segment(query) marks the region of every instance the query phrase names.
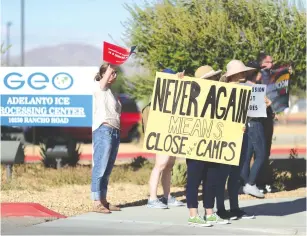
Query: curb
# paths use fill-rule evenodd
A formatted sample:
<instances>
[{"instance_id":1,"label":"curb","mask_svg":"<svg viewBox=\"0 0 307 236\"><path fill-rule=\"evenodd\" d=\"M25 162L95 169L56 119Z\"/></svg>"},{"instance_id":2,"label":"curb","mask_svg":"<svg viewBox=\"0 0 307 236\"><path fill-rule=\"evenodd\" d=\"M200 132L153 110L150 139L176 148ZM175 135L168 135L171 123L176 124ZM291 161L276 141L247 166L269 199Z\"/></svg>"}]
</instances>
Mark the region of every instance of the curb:
<instances>
[{"instance_id":1,"label":"curb","mask_svg":"<svg viewBox=\"0 0 307 236\"><path fill-rule=\"evenodd\" d=\"M63 215L53 211L37 203L28 203L24 202L26 203L1 203L1 217L22 217L26 216L31 217L54 218L67 218L67 217Z\"/></svg>"},{"instance_id":2,"label":"curb","mask_svg":"<svg viewBox=\"0 0 307 236\"><path fill-rule=\"evenodd\" d=\"M120 153L117 155L117 159L125 159L134 158L140 156L141 156L148 159L153 158L155 158L155 154L153 153L139 152L136 152L132 153ZM293 148L276 148L271 150L271 155L289 155L292 149ZM40 156L30 155L26 155L25 157L25 161L26 163L37 162L41 160L41 158ZM85 161L91 161L92 159L92 155L91 153L87 153L85 154L81 154L80 156L80 160ZM297 150L297 154L302 155L306 155L306 148L299 148L295 150Z\"/></svg>"}]
</instances>

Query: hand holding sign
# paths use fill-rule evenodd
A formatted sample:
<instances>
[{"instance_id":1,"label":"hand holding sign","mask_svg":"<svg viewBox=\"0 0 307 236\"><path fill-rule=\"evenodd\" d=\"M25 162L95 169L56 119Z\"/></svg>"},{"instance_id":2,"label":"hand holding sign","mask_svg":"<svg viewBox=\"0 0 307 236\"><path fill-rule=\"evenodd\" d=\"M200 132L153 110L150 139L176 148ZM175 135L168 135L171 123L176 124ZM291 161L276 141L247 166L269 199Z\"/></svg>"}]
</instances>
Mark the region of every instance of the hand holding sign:
<instances>
[{"instance_id":1,"label":"hand holding sign","mask_svg":"<svg viewBox=\"0 0 307 236\"><path fill-rule=\"evenodd\" d=\"M184 78L184 75L185 71L177 73L177 77L180 79Z\"/></svg>"}]
</instances>

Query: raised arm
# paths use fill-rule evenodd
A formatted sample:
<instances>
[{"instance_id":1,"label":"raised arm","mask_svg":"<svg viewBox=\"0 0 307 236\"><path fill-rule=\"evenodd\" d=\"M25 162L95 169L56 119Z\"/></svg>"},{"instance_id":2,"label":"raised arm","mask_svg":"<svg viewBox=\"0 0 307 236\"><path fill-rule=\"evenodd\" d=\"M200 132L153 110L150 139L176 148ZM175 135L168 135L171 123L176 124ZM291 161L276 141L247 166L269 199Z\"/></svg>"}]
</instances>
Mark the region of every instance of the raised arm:
<instances>
[{"instance_id":1,"label":"raised arm","mask_svg":"<svg viewBox=\"0 0 307 236\"><path fill-rule=\"evenodd\" d=\"M102 90L106 88L109 82L115 74L116 73L115 69L111 67L111 66L110 64L107 68L106 72L102 75L101 75L102 77L99 82L100 86L100 87Z\"/></svg>"},{"instance_id":2,"label":"raised arm","mask_svg":"<svg viewBox=\"0 0 307 236\"><path fill-rule=\"evenodd\" d=\"M289 72L291 75L293 72L293 70L291 64L290 66L286 66L271 70L272 75L273 74L283 72Z\"/></svg>"}]
</instances>

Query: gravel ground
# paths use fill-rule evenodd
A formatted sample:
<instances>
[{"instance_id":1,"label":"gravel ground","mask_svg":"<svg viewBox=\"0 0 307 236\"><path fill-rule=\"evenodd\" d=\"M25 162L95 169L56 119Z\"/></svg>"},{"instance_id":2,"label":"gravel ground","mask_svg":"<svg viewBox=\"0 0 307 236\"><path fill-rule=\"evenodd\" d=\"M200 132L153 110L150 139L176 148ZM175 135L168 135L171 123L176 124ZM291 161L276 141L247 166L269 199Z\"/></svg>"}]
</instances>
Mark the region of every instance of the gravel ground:
<instances>
[{"instance_id":1,"label":"gravel ground","mask_svg":"<svg viewBox=\"0 0 307 236\"><path fill-rule=\"evenodd\" d=\"M80 186L76 185L74 186L68 186L57 188L51 188L47 191L39 191L15 190L1 191L1 202L32 202L39 203L44 206L63 215L70 216L76 215L91 211L90 189L90 185ZM124 183L117 183L115 184L110 184L108 192L108 199L111 203L125 206L138 205L144 205L148 196L148 186L144 185L139 185ZM288 197L306 197L306 188L301 188L296 190L267 194L265 198ZM171 191L181 200L185 200L184 187L173 187ZM240 195L240 199L254 199L252 196ZM162 194L162 189L160 186L158 194Z\"/></svg>"}]
</instances>

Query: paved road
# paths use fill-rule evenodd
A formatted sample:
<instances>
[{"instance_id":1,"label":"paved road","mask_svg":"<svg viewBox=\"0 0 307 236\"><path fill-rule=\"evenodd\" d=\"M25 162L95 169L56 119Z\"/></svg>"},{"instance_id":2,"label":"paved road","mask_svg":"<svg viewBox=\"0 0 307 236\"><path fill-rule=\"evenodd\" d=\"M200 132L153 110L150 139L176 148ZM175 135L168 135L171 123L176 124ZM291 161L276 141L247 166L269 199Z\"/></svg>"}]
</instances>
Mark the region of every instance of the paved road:
<instances>
[{"instance_id":1,"label":"paved road","mask_svg":"<svg viewBox=\"0 0 307 236\"><path fill-rule=\"evenodd\" d=\"M6 235L20 234L18 235L53 235L51 234L72 235L82 234L91 235L131 235L135 234L142 235L182 235L186 234L205 235L300 235L306 235L306 198L294 198L282 199L273 199L251 200L241 201L240 204L247 212L252 212L256 215L256 219L252 220L241 220L233 221L228 225L216 225L210 228L192 227L187 225L187 219L188 213L186 207L173 208L165 210L157 209L149 209L144 206L124 208L121 212L116 212L109 215L94 213L89 213L65 219L57 220L28 227L4 230L1 234ZM228 205L228 201L226 201L226 206Z\"/></svg>"}]
</instances>

